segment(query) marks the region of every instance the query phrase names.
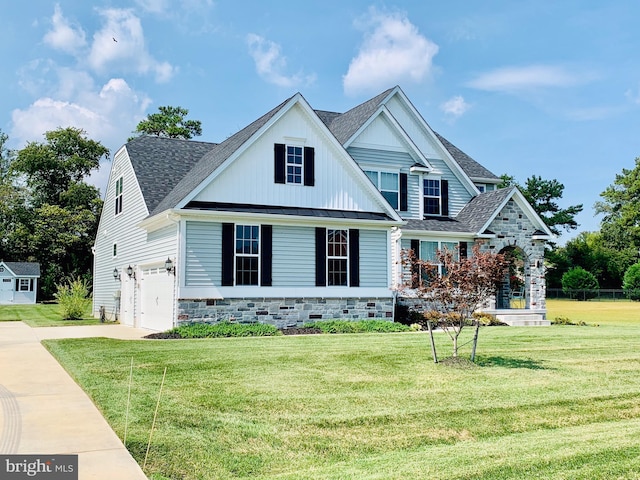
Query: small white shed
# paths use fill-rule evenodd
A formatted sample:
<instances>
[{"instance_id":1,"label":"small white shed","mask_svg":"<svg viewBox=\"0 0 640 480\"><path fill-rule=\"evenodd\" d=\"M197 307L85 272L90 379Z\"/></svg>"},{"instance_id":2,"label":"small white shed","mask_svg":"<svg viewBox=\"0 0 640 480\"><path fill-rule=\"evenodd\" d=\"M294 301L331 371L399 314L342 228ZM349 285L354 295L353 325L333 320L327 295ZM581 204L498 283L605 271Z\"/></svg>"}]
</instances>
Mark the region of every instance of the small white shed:
<instances>
[{"instance_id":1,"label":"small white shed","mask_svg":"<svg viewBox=\"0 0 640 480\"><path fill-rule=\"evenodd\" d=\"M40 276L40 264L33 262L10 262L0 261L0 304L35 304L37 295L37 283Z\"/></svg>"}]
</instances>

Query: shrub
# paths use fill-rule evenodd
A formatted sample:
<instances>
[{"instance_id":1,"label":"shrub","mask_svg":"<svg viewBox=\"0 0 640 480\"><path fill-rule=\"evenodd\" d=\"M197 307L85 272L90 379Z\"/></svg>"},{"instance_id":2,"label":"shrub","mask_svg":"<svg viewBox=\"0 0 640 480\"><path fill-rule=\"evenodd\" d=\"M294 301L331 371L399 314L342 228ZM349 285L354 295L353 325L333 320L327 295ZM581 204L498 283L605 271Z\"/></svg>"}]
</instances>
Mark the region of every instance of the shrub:
<instances>
[{"instance_id":1,"label":"shrub","mask_svg":"<svg viewBox=\"0 0 640 480\"><path fill-rule=\"evenodd\" d=\"M402 332L410 331L411 329L408 325L382 320L362 320L358 321L342 320L328 320L304 324L304 328L318 328L324 333L379 333Z\"/></svg>"},{"instance_id":2,"label":"shrub","mask_svg":"<svg viewBox=\"0 0 640 480\"><path fill-rule=\"evenodd\" d=\"M68 279L65 283L57 284L57 291L54 296L60 306L63 319L81 319L85 315L91 304L90 291L88 282L84 279L76 278L78 279Z\"/></svg>"},{"instance_id":3,"label":"shrub","mask_svg":"<svg viewBox=\"0 0 640 480\"><path fill-rule=\"evenodd\" d=\"M216 324L200 323L192 323L179 326L172 329L167 332L168 335L175 335L185 339L202 338L237 337L262 336L268 336L279 335L280 331L274 326L266 324L256 323L247 324L233 323L227 321Z\"/></svg>"},{"instance_id":4,"label":"shrub","mask_svg":"<svg viewBox=\"0 0 640 480\"><path fill-rule=\"evenodd\" d=\"M623 288L627 297L632 300L639 301L640 299L640 262L630 266L626 271L623 278Z\"/></svg>"},{"instance_id":5,"label":"shrub","mask_svg":"<svg viewBox=\"0 0 640 480\"><path fill-rule=\"evenodd\" d=\"M571 269L564 274L561 280L563 291L566 294L571 298L575 298L579 300L585 300L596 297L599 286L598 282L595 276L591 273L578 266Z\"/></svg>"}]
</instances>

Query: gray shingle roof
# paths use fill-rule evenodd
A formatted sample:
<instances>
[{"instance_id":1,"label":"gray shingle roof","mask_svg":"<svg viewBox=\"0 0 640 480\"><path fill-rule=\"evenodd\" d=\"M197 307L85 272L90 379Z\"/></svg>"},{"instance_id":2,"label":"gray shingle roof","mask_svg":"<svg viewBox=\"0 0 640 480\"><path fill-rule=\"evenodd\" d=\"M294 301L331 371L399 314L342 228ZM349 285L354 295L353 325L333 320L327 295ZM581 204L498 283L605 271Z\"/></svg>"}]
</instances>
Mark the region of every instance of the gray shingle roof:
<instances>
[{"instance_id":1,"label":"gray shingle roof","mask_svg":"<svg viewBox=\"0 0 640 480\"><path fill-rule=\"evenodd\" d=\"M157 206L178 183L206 153L217 145L212 143L175 139L145 135L136 138L128 142L126 146L129 156L149 212L154 211Z\"/></svg>"},{"instance_id":2,"label":"gray shingle roof","mask_svg":"<svg viewBox=\"0 0 640 480\"><path fill-rule=\"evenodd\" d=\"M150 215L154 215L170 208L174 207L190 193L205 179L235 152L275 115L279 112L292 97L291 97L249 125L219 144L215 144L208 152L203 155L190 171L188 175L184 175L171 191L152 209L150 209Z\"/></svg>"},{"instance_id":3,"label":"gray shingle roof","mask_svg":"<svg viewBox=\"0 0 640 480\"><path fill-rule=\"evenodd\" d=\"M331 131L339 142L344 145L351 137L375 112L379 107L382 102L390 93L394 89L388 89L375 97L363 103L344 113L340 114L334 112L316 111L319 117Z\"/></svg>"},{"instance_id":4,"label":"gray shingle roof","mask_svg":"<svg viewBox=\"0 0 640 480\"><path fill-rule=\"evenodd\" d=\"M472 232L477 233L483 233L480 230L496 212L498 208L513 192L516 187L505 188L483 193L473 198L459 213L455 219L466 224L467 224Z\"/></svg>"},{"instance_id":5,"label":"gray shingle roof","mask_svg":"<svg viewBox=\"0 0 640 480\"><path fill-rule=\"evenodd\" d=\"M17 276L40 277L40 264L36 262L2 262Z\"/></svg>"},{"instance_id":6,"label":"gray shingle roof","mask_svg":"<svg viewBox=\"0 0 640 480\"><path fill-rule=\"evenodd\" d=\"M393 220L387 214L378 212L370 212L339 210L312 208L282 206L246 204L240 204L213 202L191 201L185 207L185 209L232 212L251 213L256 213L276 215L291 215L324 218L358 219L363 220Z\"/></svg>"},{"instance_id":7,"label":"gray shingle roof","mask_svg":"<svg viewBox=\"0 0 640 480\"><path fill-rule=\"evenodd\" d=\"M428 231L437 232L466 233L476 233L465 223L456 218L442 217L430 217L423 220L409 219L403 229L404 230Z\"/></svg>"},{"instance_id":8,"label":"gray shingle roof","mask_svg":"<svg viewBox=\"0 0 640 480\"><path fill-rule=\"evenodd\" d=\"M447 150L468 176L474 178L480 178L500 180L501 179L476 161L439 134L434 132L440 141Z\"/></svg>"}]
</instances>

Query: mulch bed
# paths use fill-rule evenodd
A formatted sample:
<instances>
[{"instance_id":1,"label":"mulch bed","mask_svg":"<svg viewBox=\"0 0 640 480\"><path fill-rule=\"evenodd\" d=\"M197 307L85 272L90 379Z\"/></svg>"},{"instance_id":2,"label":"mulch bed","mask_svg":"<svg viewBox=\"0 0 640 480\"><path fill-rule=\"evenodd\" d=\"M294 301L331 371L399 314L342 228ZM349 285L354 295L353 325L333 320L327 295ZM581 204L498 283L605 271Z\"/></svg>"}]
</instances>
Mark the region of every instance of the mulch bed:
<instances>
[{"instance_id":1,"label":"mulch bed","mask_svg":"<svg viewBox=\"0 0 640 480\"><path fill-rule=\"evenodd\" d=\"M321 334L322 330L318 328L304 327L293 327L289 328L279 329L285 335L298 335ZM147 335L142 338L149 339L179 339L183 338L177 333L173 332L158 332Z\"/></svg>"}]
</instances>

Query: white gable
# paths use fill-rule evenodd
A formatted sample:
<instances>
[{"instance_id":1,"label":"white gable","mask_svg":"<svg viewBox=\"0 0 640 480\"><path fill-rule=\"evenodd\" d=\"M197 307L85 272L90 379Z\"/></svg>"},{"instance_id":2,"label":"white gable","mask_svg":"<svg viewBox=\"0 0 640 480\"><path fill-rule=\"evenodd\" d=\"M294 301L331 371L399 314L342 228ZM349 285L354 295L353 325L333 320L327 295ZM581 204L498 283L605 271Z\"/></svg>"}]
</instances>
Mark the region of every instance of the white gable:
<instances>
[{"instance_id":1,"label":"white gable","mask_svg":"<svg viewBox=\"0 0 640 480\"><path fill-rule=\"evenodd\" d=\"M298 101L271 125L251 140L249 145L216 171L208 184L191 199L199 201L311 208L389 213L389 208L368 179L305 104ZM282 144L315 148L315 186L309 186L274 183L274 144Z\"/></svg>"},{"instance_id":2,"label":"white gable","mask_svg":"<svg viewBox=\"0 0 640 480\"><path fill-rule=\"evenodd\" d=\"M399 133L397 129L392 126L386 116L382 115L378 115L358 136L355 140L350 143L349 147L356 147L373 149L390 150L409 153L406 142Z\"/></svg>"}]
</instances>

